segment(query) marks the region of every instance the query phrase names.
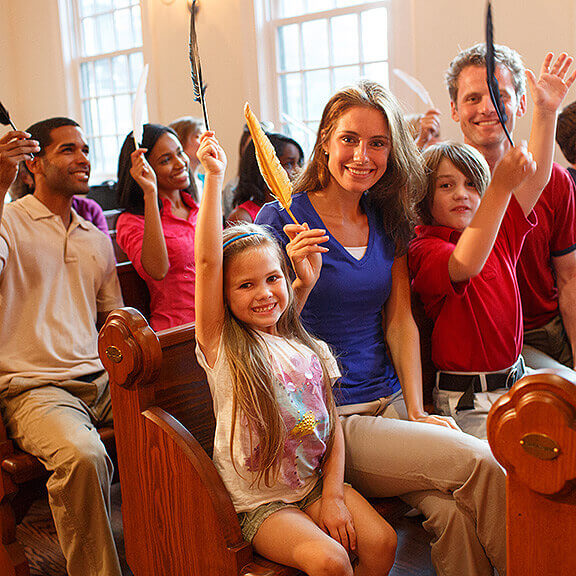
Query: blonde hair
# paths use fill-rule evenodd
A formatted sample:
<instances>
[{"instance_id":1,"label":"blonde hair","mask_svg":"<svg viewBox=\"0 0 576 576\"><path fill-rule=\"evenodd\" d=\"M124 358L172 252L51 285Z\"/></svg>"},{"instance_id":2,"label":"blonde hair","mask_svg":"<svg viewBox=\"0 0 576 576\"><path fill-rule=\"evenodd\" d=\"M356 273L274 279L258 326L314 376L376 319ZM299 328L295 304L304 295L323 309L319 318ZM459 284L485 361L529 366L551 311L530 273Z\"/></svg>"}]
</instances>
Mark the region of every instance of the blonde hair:
<instances>
[{"instance_id":1,"label":"blonde hair","mask_svg":"<svg viewBox=\"0 0 576 576\"><path fill-rule=\"evenodd\" d=\"M431 146L424 151L423 155L427 176L426 195L417 205L417 213L422 224L432 225L434 221L431 212L439 166L444 158L452 163L458 171L471 181L481 198L489 184L491 178L489 166L481 153L471 146L454 142L444 142Z\"/></svg>"},{"instance_id":2,"label":"blonde hair","mask_svg":"<svg viewBox=\"0 0 576 576\"><path fill-rule=\"evenodd\" d=\"M237 471L233 453L234 439L238 416L242 415L246 418L251 446L257 444L259 467L255 474L254 483L259 484L262 480L268 487L279 473L287 431L277 403L275 390L280 383L273 369L264 339L254 330L233 315L225 299L225 315L223 331L223 340L232 379L233 396L232 427L230 441L230 453L233 464ZM327 365L318 342L308 334L301 324L291 284L288 264L280 246L266 227L253 224L243 223L226 228L223 233L223 271L225 277L231 261L239 254L247 250L262 247L269 249L277 257L286 281L288 293L288 305L277 322L276 329L281 337L294 340L306 346L315 353L322 367L324 394L330 422L329 434L325 458L329 453L333 443L336 412Z\"/></svg>"},{"instance_id":3,"label":"blonde hair","mask_svg":"<svg viewBox=\"0 0 576 576\"><path fill-rule=\"evenodd\" d=\"M414 209L415 205L423 196L425 179L420 155L398 102L391 92L377 83L371 81L363 80L356 85L337 92L329 101L324 109L311 159L301 174L294 183L294 192L314 192L326 188L330 181L330 172L328 166L328 159L324 151L324 146L335 130L338 120L350 109L357 106L375 109L382 113L387 120L391 141L391 148L387 169L381 178L367 193L368 200L380 214L386 231L395 242L399 252L404 252L412 236Z\"/></svg>"}]
</instances>

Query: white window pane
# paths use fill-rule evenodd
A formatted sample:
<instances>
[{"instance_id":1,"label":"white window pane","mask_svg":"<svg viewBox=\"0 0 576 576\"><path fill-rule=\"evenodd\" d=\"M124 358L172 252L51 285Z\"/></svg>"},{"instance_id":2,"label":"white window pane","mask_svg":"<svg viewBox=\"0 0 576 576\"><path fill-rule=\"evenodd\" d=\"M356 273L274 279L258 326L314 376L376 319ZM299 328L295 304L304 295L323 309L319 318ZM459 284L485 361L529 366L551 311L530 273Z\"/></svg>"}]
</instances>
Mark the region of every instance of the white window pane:
<instances>
[{"instance_id":1,"label":"white window pane","mask_svg":"<svg viewBox=\"0 0 576 576\"><path fill-rule=\"evenodd\" d=\"M304 52L304 66L307 68L315 68L329 66L328 37L327 20L316 20L309 22L302 23L303 48Z\"/></svg>"},{"instance_id":2,"label":"white window pane","mask_svg":"<svg viewBox=\"0 0 576 576\"><path fill-rule=\"evenodd\" d=\"M142 34L142 22L140 6L138 5L131 9L132 14L133 36L133 47L138 47L143 45Z\"/></svg>"},{"instance_id":3,"label":"white window pane","mask_svg":"<svg viewBox=\"0 0 576 576\"><path fill-rule=\"evenodd\" d=\"M332 92L330 85L329 71L324 70L305 73L307 118L312 120L320 119L322 114L323 109L329 98Z\"/></svg>"},{"instance_id":4,"label":"white window pane","mask_svg":"<svg viewBox=\"0 0 576 576\"><path fill-rule=\"evenodd\" d=\"M117 169L117 164L118 160L119 152L117 144L117 138L114 136L107 136L102 138L102 146L104 155L103 158L103 172L110 173L115 173Z\"/></svg>"},{"instance_id":5,"label":"white window pane","mask_svg":"<svg viewBox=\"0 0 576 576\"><path fill-rule=\"evenodd\" d=\"M125 136L132 130L132 98L128 95L122 95L115 98L116 109L117 127L117 131Z\"/></svg>"},{"instance_id":6,"label":"white window pane","mask_svg":"<svg viewBox=\"0 0 576 576\"><path fill-rule=\"evenodd\" d=\"M364 72L363 76L368 79L375 81L387 88L389 88L389 68L388 63L384 62L379 63L367 64L364 67Z\"/></svg>"},{"instance_id":7,"label":"white window pane","mask_svg":"<svg viewBox=\"0 0 576 576\"><path fill-rule=\"evenodd\" d=\"M116 8L122 8L130 6L135 3L133 0L115 0L114 4Z\"/></svg>"},{"instance_id":8,"label":"white window pane","mask_svg":"<svg viewBox=\"0 0 576 576\"><path fill-rule=\"evenodd\" d=\"M85 18L81 24L82 31L83 49L83 56L91 56L97 54L97 50L96 29L95 22L93 18Z\"/></svg>"},{"instance_id":9,"label":"white window pane","mask_svg":"<svg viewBox=\"0 0 576 576\"><path fill-rule=\"evenodd\" d=\"M90 154L91 168L91 173L93 174L98 172L102 173L102 167L100 161L102 157L102 149L101 144L99 138L89 139Z\"/></svg>"},{"instance_id":10,"label":"white window pane","mask_svg":"<svg viewBox=\"0 0 576 576\"><path fill-rule=\"evenodd\" d=\"M129 61L131 84L132 91L136 91L142 72L143 66L143 54L140 52L129 55Z\"/></svg>"},{"instance_id":11,"label":"white window pane","mask_svg":"<svg viewBox=\"0 0 576 576\"><path fill-rule=\"evenodd\" d=\"M104 14L95 18L96 23L98 43L98 53L106 53L111 52L117 49L114 29L113 16L112 14Z\"/></svg>"},{"instance_id":12,"label":"white window pane","mask_svg":"<svg viewBox=\"0 0 576 576\"><path fill-rule=\"evenodd\" d=\"M304 0L279 0L280 4L279 11L279 17L290 17L300 15L306 12L305 8L305 4Z\"/></svg>"},{"instance_id":13,"label":"white window pane","mask_svg":"<svg viewBox=\"0 0 576 576\"><path fill-rule=\"evenodd\" d=\"M339 7L344 7L355 6L357 5L366 3L366 0L336 0L336 6Z\"/></svg>"},{"instance_id":14,"label":"white window pane","mask_svg":"<svg viewBox=\"0 0 576 576\"><path fill-rule=\"evenodd\" d=\"M331 19L332 33L332 43L333 65L337 66L347 64L355 63L359 61L358 24L357 16L352 14L336 17Z\"/></svg>"},{"instance_id":15,"label":"white window pane","mask_svg":"<svg viewBox=\"0 0 576 576\"><path fill-rule=\"evenodd\" d=\"M360 66L349 66L341 68L334 68L334 84L335 82L334 90L337 91L345 87L350 86L354 84L359 80L360 76Z\"/></svg>"},{"instance_id":16,"label":"white window pane","mask_svg":"<svg viewBox=\"0 0 576 576\"><path fill-rule=\"evenodd\" d=\"M300 68L300 55L299 28L297 24L280 27L278 31L279 57L279 67L280 71L292 71Z\"/></svg>"},{"instance_id":17,"label":"white window pane","mask_svg":"<svg viewBox=\"0 0 576 576\"><path fill-rule=\"evenodd\" d=\"M100 120L100 134L104 134L108 135L116 133L115 111L114 102L114 98L110 97L98 99Z\"/></svg>"},{"instance_id":18,"label":"white window pane","mask_svg":"<svg viewBox=\"0 0 576 576\"><path fill-rule=\"evenodd\" d=\"M110 59L102 59L94 62L96 82L96 91L98 95L105 95L112 94L114 90L114 85L112 79L110 63Z\"/></svg>"},{"instance_id":19,"label":"white window pane","mask_svg":"<svg viewBox=\"0 0 576 576\"><path fill-rule=\"evenodd\" d=\"M388 59L387 8L379 8L363 12L361 16L363 57L364 61L384 60Z\"/></svg>"},{"instance_id":20,"label":"white window pane","mask_svg":"<svg viewBox=\"0 0 576 576\"><path fill-rule=\"evenodd\" d=\"M87 98L96 96L96 90L94 70L93 64L90 62L85 62L80 65L80 74L81 78L80 85L80 92L82 98Z\"/></svg>"},{"instance_id":21,"label":"white window pane","mask_svg":"<svg viewBox=\"0 0 576 576\"><path fill-rule=\"evenodd\" d=\"M100 13L109 10L113 8L113 1L111 0L94 0L94 11L98 13Z\"/></svg>"},{"instance_id":22,"label":"white window pane","mask_svg":"<svg viewBox=\"0 0 576 576\"><path fill-rule=\"evenodd\" d=\"M132 25L131 20L132 18L130 9L126 9L122 10L117 10L114 14L117 41L118 43L118 50L127 49L134 46L134 40L132 30Z\"/></svg>"},{"instance_id":23,"label":"white window pane","mask_svg":"<svg viewBox=\"0 0 576 576\"><path fill-rule=\"evenodd\" d=\"M334 8L335 4L335 0L307 0L307 12L310 13L318 12Z\"/></svg>"},{"instance_id":24,"label":"white window pane","mask_svg":"<svg viewBox=\"0 0 576 576\"><path fill-rule=\"evenodd\" d=\"M97 134L101 133L100 118L98 103L98 99L90 99L90 112L91 122L93 129L93 134Z\"/></svg>"},{"instance_id":25,"label":"white window pane","mask_svg":"<svg viewBox=\"0 0 576 576\"><path fill-rule=\"evenodd\" d=\"M281 110L296 120L302 120L304 119L302 107L302 78L300 74L288 74L280 77Z\"/></svg>"},{"instance_id":26,"label":"white window pane","mask_svg":"<svg viewBox=\"0 0 576 576\"><path fill-rule=\"evenodd\" d=\"M86 100L82 102L82 126L84 131L88 136L92 136L94 133L90 104L90 100Z\"/></svg>"},{"instance_id":27,"label":"white window pane","mask_svg":"<svg viewBox=\"0 0 576 576\"><path fill-rule=\"evenodd\" d=\"M94 5L94 4L93 0L79 0L78 3L79 15L82 17L93 13Z\"/></svg>"},{"instance_id":28,"label":"white window pane","mask_svg":"<svg viewBox=\"0 0 576 576\"><path fill-rule=\"evenodd\" d=\"M130 81L130 77L128 65L128 57L123 55L112 58L112 68L113 84L115 93L119 93L130 92L131 88Z\"/></svg>"}]
</instances>

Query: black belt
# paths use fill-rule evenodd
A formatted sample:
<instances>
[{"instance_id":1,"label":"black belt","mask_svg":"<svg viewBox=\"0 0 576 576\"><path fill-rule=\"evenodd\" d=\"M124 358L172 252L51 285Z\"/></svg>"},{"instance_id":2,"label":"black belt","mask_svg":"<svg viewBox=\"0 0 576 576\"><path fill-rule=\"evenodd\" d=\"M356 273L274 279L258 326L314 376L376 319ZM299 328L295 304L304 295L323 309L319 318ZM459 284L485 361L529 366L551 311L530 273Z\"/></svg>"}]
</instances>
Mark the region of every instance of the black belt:
<instances>
[{"instance_id":1,"label":"black belt","mask_svg":"<svg viewBox=\"0 0 576 576\"><path fill-rule=\"evenodd\" d=\"M488 373L484 374L486 381L486 390L482 389L481 379L479 374L456 374L445 372L439 372L437 382L438 388L445 391L462 392L463 396L460 399L456 408L460 410L474 409L474 393L478 393L486 391L492 391L503 388L509 388L524 375L525 369L523 358L521 356L518 360L508 371L495 373Z\"/></svg>"}]
</instances>

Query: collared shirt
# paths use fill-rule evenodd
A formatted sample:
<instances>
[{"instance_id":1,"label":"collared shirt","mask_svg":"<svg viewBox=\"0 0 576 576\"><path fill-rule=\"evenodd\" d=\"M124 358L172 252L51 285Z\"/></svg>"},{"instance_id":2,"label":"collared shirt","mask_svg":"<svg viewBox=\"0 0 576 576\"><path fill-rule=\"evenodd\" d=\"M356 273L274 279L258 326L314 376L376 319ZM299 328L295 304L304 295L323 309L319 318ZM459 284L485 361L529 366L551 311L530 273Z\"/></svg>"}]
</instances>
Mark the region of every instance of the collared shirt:
<instances>
[{"instance_id":1,"label":"collared shirt","mask_svg":"<svg viewBox=\"0 0 576 576\"><path fill-rule=\"evenodd\" d=\"M432 337L432 359L438 369L447 371L478 372L502 370L512 365L520 354L523 338L521 303L515 271L516 264L526 235L537 223L533 211L527 219L516 199L512 195L493 248L480 274L465 282L453 283L449 277L448 262L460 236L460 232L444 226L417 226L417 237L411 242L409 250L409 263L412 280L412 288L420 297L428 316L435 321Z\"/></svg>"},{"instance_id":2,"label":"collared shirt","mask_svg":"<svg viewBox=\"0 0 576 576\"><path fill-rule=\"evenodd\" d=\"M32 194L5 206L0 233L0 390L5 389L15 376L60 381L92 373L103 369L97 354L96 314L123 306L116 270L112 245L108 237L72 210L70 224L66 230L60 217L52 212Z\"/></svg>"},{"instance_id":3,"label":"collared shirt","mask_svg":"<svg viewBox=\"0 0 576 576\"><path fill-rule=\"evenodd\" d=\"M169 271L162 280L155 280L146 273L141 263L141 257L144 232L144 216L125 212L117 218L117 242L130 259L138 273L146 281L150 294L151 317L150 322L153 329L157 331L195 321L195 280L194 239L198 210L198 206L188 193L181 192L182 198L190 209L187 220L172 214L170 200L162 199L161 221L166 244L169 262Z\"/></svg>"},{"instance_id":4,"label":"collared shirt","mask_svg":"<svg viewBox=\"0 0 576 576\"><path fill-rule=\"evenodd\" d=\"M561 256L576 250L576 213L574 185L567 171L558 165L554 164L549 182L543 191L534 209L539 224L527 237L517 267L518 283L522 300L525 331L544 326L559 314L558 293L551 258Z\"/></svg>"}]
</instances>

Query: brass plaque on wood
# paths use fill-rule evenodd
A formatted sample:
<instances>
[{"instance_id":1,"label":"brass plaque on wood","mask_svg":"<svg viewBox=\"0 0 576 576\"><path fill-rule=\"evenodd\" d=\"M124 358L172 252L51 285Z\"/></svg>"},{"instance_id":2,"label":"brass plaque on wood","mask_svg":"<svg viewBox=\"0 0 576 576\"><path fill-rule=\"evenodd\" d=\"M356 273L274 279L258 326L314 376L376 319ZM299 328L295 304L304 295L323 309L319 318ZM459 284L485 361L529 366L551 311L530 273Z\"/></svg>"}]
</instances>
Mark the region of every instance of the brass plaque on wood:
<instances>
[{"instance_id":1,"label":"brass plaque on wood","mask_svg":"<svg viewBox=\"0 0 576 576\"><path fill-rule=\"evenodd\" d=\"M532 433L524 435L520 442L521 445L526 452L537 458L545 460L552 460L558 457L560 453L560 449L555 441L545 434Z\"/></svg>"},{"instance_id":2,"label":"brass plaque on wood","mask_svg":"<svg viewBox=\"0 0 576 576\"><path fill-rule=\"evenodd\" d=\"M106 355L111 361L115 363L119 363L122 361L123 357L121 350L115 346L108 346L105 351Z\"/></svg>"}]
</instances>

